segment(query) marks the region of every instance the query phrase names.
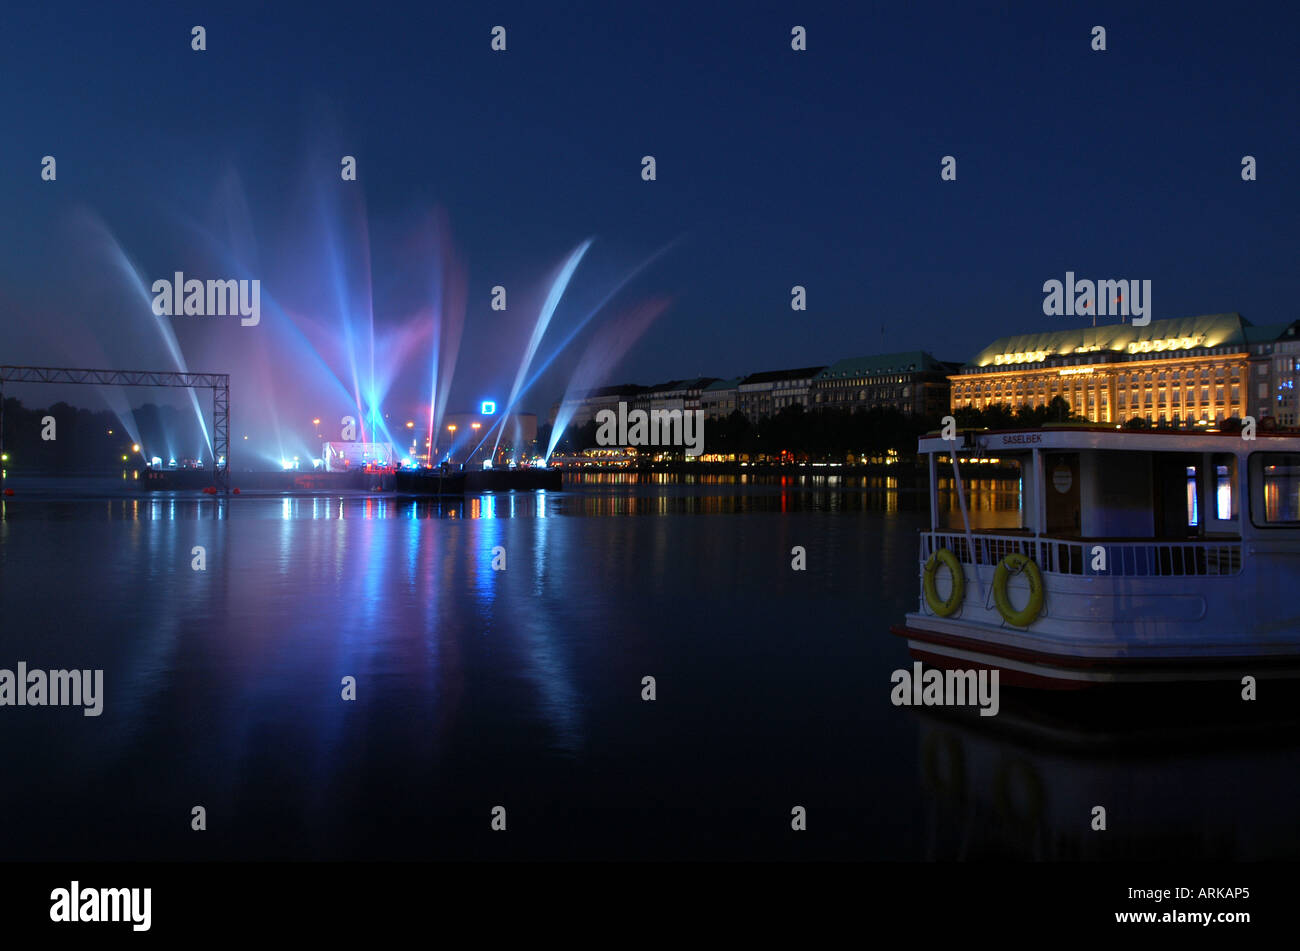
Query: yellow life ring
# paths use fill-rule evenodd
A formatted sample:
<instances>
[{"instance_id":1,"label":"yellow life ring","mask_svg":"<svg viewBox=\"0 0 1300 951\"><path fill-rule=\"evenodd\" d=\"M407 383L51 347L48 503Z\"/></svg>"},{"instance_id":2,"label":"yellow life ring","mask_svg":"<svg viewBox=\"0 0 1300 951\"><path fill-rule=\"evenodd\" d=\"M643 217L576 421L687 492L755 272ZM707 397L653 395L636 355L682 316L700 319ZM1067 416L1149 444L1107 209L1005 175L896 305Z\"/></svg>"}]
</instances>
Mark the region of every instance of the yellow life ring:
<instances>
[{"instance_id":1,"label":"yellow life ring","mask_svg":"<svg viewBox=\"0 0 1300 951\"><path fill-rule=\"evenodd\" d=\"M964 598L964 576L962 566L954 554L946 548L941 548L932 555L925 565L923 579L923 591L926 602L932 611L940 617L946 617L956 613ZM940 563L948 568L952 579L952 588L948 598L945 602L939 598L936 582L937 571Z\"/></svg>"},{"instance_id":2,"label":"yellow life ring","mask_svg":"<svg viewBox=\"0 0 1300 951\"><path fill-rule=\"evenodd\" d=\"M1006 555L996 568L993 583L993 594L998 611L1007 622L1018 627L1029 627L1041 613L1044 601L1044 590L1042 577L1038 567L1028 556L1018 553ZM1012 573L1025 572L1031 591L1024 609L1017 610L1012 606L1008 593L1008 583Z\"/></svg>"}]
</instances>

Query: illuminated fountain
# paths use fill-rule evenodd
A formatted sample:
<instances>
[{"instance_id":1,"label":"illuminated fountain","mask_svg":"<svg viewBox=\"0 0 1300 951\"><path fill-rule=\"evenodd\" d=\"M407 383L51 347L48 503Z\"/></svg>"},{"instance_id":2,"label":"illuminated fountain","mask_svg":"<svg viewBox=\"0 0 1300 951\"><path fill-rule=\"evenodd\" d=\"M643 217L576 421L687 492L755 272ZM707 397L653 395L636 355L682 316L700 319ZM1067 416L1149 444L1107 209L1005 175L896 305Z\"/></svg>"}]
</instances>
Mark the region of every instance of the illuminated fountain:
<instances>
[{"instance_id":1,"label":"illuminated fountain","mask_svg":"<svg viewBox=\"0 0 1300 951\"><path fill-rule=\"evenodd\" d=\"M641 303L614 322L601 328L592 339L579 361L560 404L560 409L553 426L544 459L549 462L582 396L603 381L650 325L668 306L666 299Z\"/></svg>"},{"instance_id":2,"label":"illuminated fountain","mask_svg":"<svg viewBox=\"0 0 1300 951\"><path fill-rule=\"evenodd\" d=\"M371 228L359 192L322 181L309 200L310 231L277 246L274 258L258 250L248 201L233 174L221 182L213 222L180 220L181 233L162 259L141 267L100 220L87 214L81 224L116 285L124 351L88 362L167 369L230 372L232 387L230 438L237 463L258 458L263 471L331 475L339 462L355 455L344 443L368 445L379 468L433 466L464 453L490 466L509 440L523 398L623 287L669 249L661 248L617 282L596 305L576 314L561 314L561 304L593 242L587 238L573 248L550 275L540 307L524 329L506 322L492 331L498 353L515 352L506 334L523 333L504 401L483 400L495 410L457 433L446 426L454 387L493 396L500 393L489 379L465 378L461 350L467 315L467 272L452 243L445 216L435 212L420 219L400 240L391 235L372 252ZM234 320L156 315L151 291L153 271L168 276L178 271L216 281L259 281L261 320L247 329ZM196 449L186 426L153 427L148 439L122 391L104 387L102 394L139 450L140 462L156 459L158 469L183 468L190 455L212 460L211 431L193 390L185 393L203 443ZM620 359L666 304L654 301L623 316L614 328L598 329L565 393L587 385ZM373 261L386 262L383 305L376 305ZM564 429L565 418L556 425L547 456ZM560 342L543 349L552 333Z\"/></svg>"}]
</instances>

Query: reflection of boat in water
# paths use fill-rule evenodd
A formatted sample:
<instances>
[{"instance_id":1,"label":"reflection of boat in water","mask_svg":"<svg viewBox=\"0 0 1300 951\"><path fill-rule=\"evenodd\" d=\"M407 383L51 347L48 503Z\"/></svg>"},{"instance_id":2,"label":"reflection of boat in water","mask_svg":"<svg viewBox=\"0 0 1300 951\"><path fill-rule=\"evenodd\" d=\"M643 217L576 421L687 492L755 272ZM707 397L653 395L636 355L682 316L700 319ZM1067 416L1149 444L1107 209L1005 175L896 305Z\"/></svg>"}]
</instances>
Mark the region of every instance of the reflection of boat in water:
<instances>
[{"instance_id":1,"label":"reflection of boat in water","mask_svg":"<svg viewBox=\"0 0 1300 951\"><path fill-rule=\"evenodd\" d=\"M1004 684L1079 688L1104 683L1178 681L1300 674L1300 604L1288 595L1300 572L1300 435L1260 434L1250 441L1232 433L1148 432L1066 426L1014 432L966 432L953 441L927 435L918 450L929 457L931 530L921 535L920 607L894 632L906 637L914 657L948 668L998 667ZM991 532L972 529L961 484L961 455L993 455L1020 463L1020 525ZM940 524L937 471L941 453L953 465L963 523L950 528Z\"/></svg>"},{"instance_id":2,"label":"reflection of boat in water","mask_svg":"<svg viewBox=\"0 0 1300 951\"><path fill-rule=\"evenodd\" d=\"M1300 829L1294 821L1292 794L1300 769L1300 717L1291 695L1288 711L1256 711L1237 700L1230 689L1197 687L1221 691L1218 703L1202 696L1200 704L1165 704L1126 708L1121 702L1101 723L1071 717L1068 709L1040 708L1041 692L1019 702L1006 691L1000 715L984 719L968 708L930 708L913 710L920 721L920 780L926 811L926 858L942 860L1016 859L1049 860L1105 859L1178 861L1294 859L1300 855ZM1106 831L1093 830L1094 808L1105 808ZM1200 710L1203 723L1181 724L1190 710ZM1139 729L1123 731L1123 719Z\"/></svg>"}]
</instances>

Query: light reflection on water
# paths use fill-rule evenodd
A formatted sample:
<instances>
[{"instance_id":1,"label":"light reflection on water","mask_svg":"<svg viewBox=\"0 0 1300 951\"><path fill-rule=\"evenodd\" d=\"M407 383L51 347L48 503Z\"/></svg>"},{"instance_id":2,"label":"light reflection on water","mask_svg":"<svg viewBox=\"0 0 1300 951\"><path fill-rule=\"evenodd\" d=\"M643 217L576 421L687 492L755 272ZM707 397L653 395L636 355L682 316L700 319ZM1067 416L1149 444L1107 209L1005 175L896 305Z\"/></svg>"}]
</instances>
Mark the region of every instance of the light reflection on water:
<instances>
[{"instance_id":1,"label":"light reflection on water","mask_svg":"<svg viewBox=\"0 0 1300 951\"><path fill-rule=\"evenodd\" d=\"M927 512L928 502L923 490L913 487L839 487L799 485L785 479L779 483L745 486L733 481L702 486L613 482L588 489L553 492L483 494L432 498L357 493L325 496L290 496L248 493L236 498L209 497L198 493L156 493L147 496L96 499L90 510L77 498L41 498L40 519L93 517L114 520L194 520L230 518L276 518L281 520L414 519L482 519L575 516L783 513L810 512ZM1016 485L994 480L978 480L967 486L973 528L1015 527L1019 517L1019 496ZM0 499L0 522L23 518L34 511L28 499L18 502ZM955 493L941 483L940 502L942 512L955 513Z\"/></svg>"},{"instance_id":2,"label":"light reflection on water","mask_svg":"<svg viewBox=\"0 0 1300 951\"><path fill-rule=\"evenodd\" d=\"M19 858L483 857L480 820L495 803L509 804L514 832L502 855L618 857L779 857L796 854L788 837L764 833L771 816L788 816L792 795L812 802L837 831L796 852L836 858L958 858L996 851L1042 859L1096 848L1073 833L1074 805L1094 798L1143 815L1143 836L1175 838L1194 820L1206 825L1190 854L1296 855L1294 836L1279 835L1300 768L1292 739L1241 752L1239 734L1200 736L1174 753L1168 735L1121 754L1102 745L1066 755L1052 722L1035 742L979 720L953 724L889 705L890 671L911 665L902 641L886 632L917 604L917 534L929 521L923 492L804 487L781 480L771 483L614 483L563 492L438 499L245 495L227 500L188 495L72 499L15 497L0 512L0 598L6 617L1 666L105 668L106 712L98 719L59 709L0 709L7 754L24 763L30 782L0 785L0 855ZM971 509L1003 518L1015 491L975 481ZM223 823L223 835L195 842L185 818L197 802ZM807 548L808 571L790 571L792 547ZM643 676L657 677L658 700L641 701ZM357 701L340 699L342 678L356 677ZM206 571L191 570L193 546L206 547ZM1214 785L1215 770L1252 779ZM493 549L505 549L506 570L493 570Z\"/></svg>"}]
</instances>

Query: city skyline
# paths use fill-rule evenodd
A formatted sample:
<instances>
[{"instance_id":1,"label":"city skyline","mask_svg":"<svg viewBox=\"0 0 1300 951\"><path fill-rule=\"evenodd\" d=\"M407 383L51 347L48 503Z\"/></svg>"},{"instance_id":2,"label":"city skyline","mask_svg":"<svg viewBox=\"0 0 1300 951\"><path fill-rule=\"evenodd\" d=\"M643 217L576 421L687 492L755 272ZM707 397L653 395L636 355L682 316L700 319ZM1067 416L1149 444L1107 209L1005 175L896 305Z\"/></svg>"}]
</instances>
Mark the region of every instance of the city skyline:
<instances>
[{"instance_id":1,"label":"city skyline","mask_svg":"<svg viewBox=\"0 0 1300 951\"><path fill-rule=\"evenodd\" d=\"M1207 5L1148 23L1129 11L1031 11L1017 17L945 9L942 30L919 30L909 11L845 11L833 6L751 10L742 29L720 13L667 6L653 22L599 7L560 28L541 11L509 6L490 18L467 10L407 11L403 33L322 13L310 40L239 5L213 15L204 52L190 49L191 16L67 5L57 9L79 25L56 51L20 45L10 52L15 70L43 78L41 107L17 86L0 92L12 144L0 161L0 199L11 219L0 257L3 304L17 319L5 346L13 363L139 366L114 350L117 335L169 362L159 344L129 333L143 305L119 279L123 257L151 279L182 271L206 278L232 254L279 304L308 321L323 321L323 259L297 232L324 211L337 215L349 265L370 242L376 332L402 338L422 280L409 240L429 213L465 267L466 320L451 404L465 406L510 389L514 354L524 346L552 271L581 240L596 238L560 301L543 355L613 291L615 300L542 371L517 408L543 416L579 361L585 336L646 295L666 295L672 302L613 366L606 381L706 371L723 377L828 359L826 339L844 355L927 349L939 338L960 355L996 337L1087 321L1042 314L1043 284L1068 272L1152 282L1154 317L1238 311L1261 325L1295 319L1291 282L1300 210L1287 165L1300 143L1278 100L1297 96L1284 67L1290 48L1264 8L1243 8L1221 22ZM263 376L291 375L302 358L274 334L285 318L266 313L257 327L200 327L169 317L185 357L197 368ZM388 54L382 68L341 71L317 55L321 42L342 62L382 37ZM55 29L49 11L17 11L11 35ZM427 403L417 372L393 380L394 402ZM400 74L405 92L430 106L418 119L406 113L390 84ZM509 49L492 51L490 28L508 20ZM1107 23L1108 48L1092 49L1092 19ZM356 181L339 181L341 155L356 157ZM807 50L790 49L794 21L807 28ZM1137 89L1162 96L1159 116L1150 116ZM42 181L42 155L58 159L58 180ZM491 310L493 287L512 295L505 313ZM1077 124L1081 116L1105 117L1101 136ZM657 158L657 180L641 179L643 156ZM256 93L272 78L285 84L273 100ZM805 289L807 311L791 310L793 287ZM1258 163L1255 180L1242 180L1243 155ZM86 268L88 280L69 287L68 268ZM1170 83L1195 62L1198 82ZM89 69L102 77L95 85L69 81ZM945 156L953 158L956 180L944 180ZM1016 57L997 61L988 50L1010 48Z\"/></svg>"}]
</instances>

